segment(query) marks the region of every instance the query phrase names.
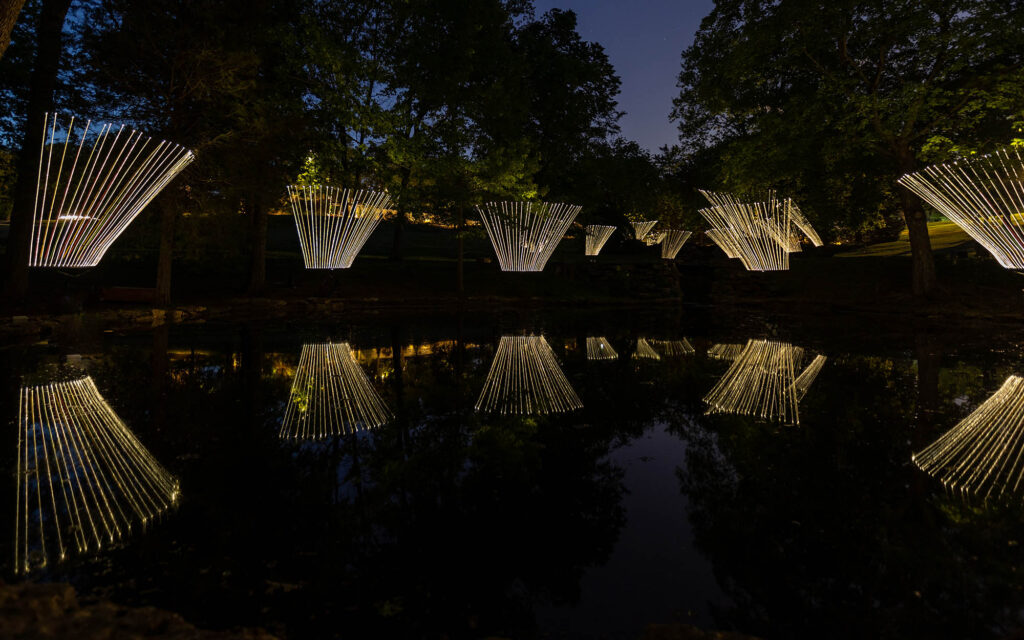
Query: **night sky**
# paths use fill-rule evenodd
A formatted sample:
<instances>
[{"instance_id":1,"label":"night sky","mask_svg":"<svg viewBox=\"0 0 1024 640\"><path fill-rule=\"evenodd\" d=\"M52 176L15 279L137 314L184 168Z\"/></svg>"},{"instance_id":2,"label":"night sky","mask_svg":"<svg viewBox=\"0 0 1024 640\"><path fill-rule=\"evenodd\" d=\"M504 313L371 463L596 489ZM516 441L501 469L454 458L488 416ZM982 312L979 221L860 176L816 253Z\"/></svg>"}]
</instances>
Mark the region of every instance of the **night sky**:
<instances>
[{"instance_id":1,"label":"night sky","mask_svg":"<svg viewBox=\"0 0 1024 640\"><path fill-rule=\"evenodd\" d=\"M690 45L703 17L713 9L714 0L535 0L537 16L552 8L571 9L578 14L578 30L584 39L602 44L622 81L619 109L627 112L620 122L623 136L636 141L652 151L677 141L676 126L668 121L672 98L677 94L676 81L680 66L680 53Z\"/></svg>"}]
</instances>

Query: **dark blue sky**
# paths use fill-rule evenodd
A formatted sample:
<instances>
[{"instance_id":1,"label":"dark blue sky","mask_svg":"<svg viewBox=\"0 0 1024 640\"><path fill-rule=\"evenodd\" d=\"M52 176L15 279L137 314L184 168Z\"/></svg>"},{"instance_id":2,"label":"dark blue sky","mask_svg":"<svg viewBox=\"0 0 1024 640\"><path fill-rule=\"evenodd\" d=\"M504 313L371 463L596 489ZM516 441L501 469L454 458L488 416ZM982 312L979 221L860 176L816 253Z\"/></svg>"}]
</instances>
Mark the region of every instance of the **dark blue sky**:
<instances>
[{"instance_id":1,"label":"dark blue sky","mask_svg":"<svg viewBox=\"0 0 1024 640\"><path fill-rule=\"evenodd\" d=\"M668 119L673 97L677 94L676 81L680 66L680 53L691 43L703 17L713 9L713 0L534 0L538 16L552 8L571 9L578 15L578 30L584 39L602 44L622 81L619 109L627 112L620 122L623 137L634 140L652 151L677 141L676 127Z\"/></svg>"}]
</instances>

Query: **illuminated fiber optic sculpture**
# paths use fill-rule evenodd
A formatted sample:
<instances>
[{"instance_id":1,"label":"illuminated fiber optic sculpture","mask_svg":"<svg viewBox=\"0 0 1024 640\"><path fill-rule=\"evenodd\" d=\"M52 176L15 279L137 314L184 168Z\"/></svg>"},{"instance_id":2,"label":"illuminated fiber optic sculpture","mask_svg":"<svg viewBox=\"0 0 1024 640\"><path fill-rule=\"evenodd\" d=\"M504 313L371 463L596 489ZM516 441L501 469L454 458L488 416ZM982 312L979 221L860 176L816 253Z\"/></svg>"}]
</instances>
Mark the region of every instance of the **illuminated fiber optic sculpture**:
<instances>
[{"instance_id":1,"label":"illuminated fiber optic sculpture","mask_svg":"<svg viewBox=\"0 0 1024 640\"><path fill-rule=\"evenodd\" d=\"M696 351L685 337L681 340L659 340L654 342L662 351L665 357L675 357L693 355Z\"/></svg>"},{"instance_id":2,"label":"illuminated fiber optic sculpture","mask_svg":"<svg viewBox=\"0 0 1024 640\"><path fill-rule=\"evenodd\" d=\"M58 115L47 113L44 121L30 236L29 267L85 268L97 265L112 244L169 182L194 160L193 152L171 142L157 141L124 125L117 127L109 124L96 126L89 120L77 125L74 117L70 118L66 129L60 124Z\"/></svg>"},{"instance_id":3,"label":"illuminated fiber optic sculpture","mask_svg":"<svg viewBox=\"0 0 1024 640\"><path fill-rule=\"evenodd\" d=\"M725 413L754 416L786 424L799 425L798 405L826 362L826 357L819 354L798 378L794 372L800 367L804 354L803 349L787 343L764 340L749 340L743 350L739 353L726 373L704 399L709 406L707 413Z\"/></svg>"},{"instance_id":4,"label":"illuminated fiber optic sculpture","mask_svg":"<svg viewBox=\"0 0 1024 640\"><path fill-rule=\"evenodd\" d=\"M542 271L561 239L569 228L582 207L560 203L494 202L476 206L494 248L501 271L536 272Z\"/></svg>"},{"instance_id":5,"label":"illuminated fiber optic sculpture","mask_svg":"<svg viewBox=\"0 0 1024 640\"><path fill-rule=\"evenodd\" d=\"M655 246L661 243L665 239L666 235L666 231L662 230L657 231L653 231L647 234L643 241L648 246Z\"/></svg>"},{"instance_id":6,"label":"illuminated fiber optic sculpture","mask_svg":"<svg viewBox=\"0 0 1024 640\"><path fill-rule=\"evenodd\" d=\"M321 185L309 186L289 186L287 190L300 241L305 267L309 269L345 269L350 267L372 233L381 222L390 203L390 196L385 192L343 189Z\"/></svg>"},{"instance_id":7,"label":"illuminated fiber optic sculpture","mask_svg":"<svg viewBox=\"0 0 1024 640\"><path fill-rule=\"evenodd\" d=\"M726 255L729 259L739 258L739 254L736 242L731 231L724 229L709 229L704 232L706 236L714 242Z\"/></svg>"},{"instance_id":8,"label":"illuminated fiber optic sculpture","mask_svg":"<svg viewBox=\"0 0 1024 640\"><path fill-rule=\"evenodd\" d=\"M475 407L477 411L494 412L504 414L545 414L570 411L582 408L583 404L559 366L551 347L543 336L502 336L483 388Z\"/></svg>"},{"instance_id":9,"label":"illuminated fiber optic sculpture","mask_svg":"<svg viewBox=\"0 0 1024 640\"><path fill-rule=\"evenodd\" d=\"M612 347L604 337L586 337L587 360L613 360L618 358L618 354Z\"/></svg>"},{"instance_id":10,"label":"illuminated fiber optic sculpture","mask_svg":"<svg viewBox=\"0 0 1024 640\"><path fill-rule=\"evenodd\" d=\"M373 429L389 422L393 416L354 357L350 346L346 343L304 344L302 350L279 435L283 439L319 439Z\"/></svg>"},{"instance_id":11,"label":"illuminated fiber optic sculpture","mask_svg":"<svg viewBox=\"0 0 1024 640\"><path fill-rule=\"evenodd\" d=\"M661 257L670 260L675 259L682 247L691 235L691 232L683 230L669 229L664 232L665 235L661 245Z\"/></svg>"},{"instance_id":12,"label":"illuminated fiber optic sculpture","mask_svg":"<svg viewBox=\"0 0 1024 640\"><path fill-rule=\"evenodd\" d=\"M17 495L15 543L15 570L20 573L47 566L50 560L63 561L71 552L86 553L114 543L131 533L133 525L145 525L176 504L179 494L179 482L162 467L137 439L99 393L90 376L73 381L26 387L20 389L17 467Z\"/></svg>"},{"instance_id":13,"label":"illuminated fiber optic sculpture","mask_svg":"<svg viewBox=\"0 0 1024 640\"><path fill-rule=\"evenodd\" d=\"M585 255L590 256L597 256L607 241L617 228L615 226L593 225L587 225L585 228Z\"/></svg>"},{"instance_id":14,"label":"illuminated fiber optic sculpture","mask_svg":"<svg viewBox=\"0 0 1024 640\"><path fill-rule=\"evenodd\" d=\"M656 224L657 224L657 220L652 221L646 221L632 222L630 223L634 230L634 238L643 242Z\"/></svg>"},{"instance_id":15,"label":"illuminated fiber optic sculpture","mask_svg":"<svg viewBox=\"0 0 1024 640\"><path fill-rule=\"evenodd\" d=\"M797 205L793 203L790 208L790 215L793 223L799 230L803 232L815 247L821 247L823 243L819 235Z\"/></svg>"},{"instance_id":16,"label":"illuminated fiber optic sculpture","mask_svg":"<svg viewBox=\"0 0 1024 640\"><path fill-rule=\"evenodd\" d=\"M792 200L769 197L765 202L749 203L740 201L730 194L721 194L700 190L713 206L698 210L716 233L711 239L724 248L727 255L732 254L739 258L747 270L759 271L788 270L790 246L792 235Z\"/></svg>"},{"instance_id":17,"label":"illuminated fiber optic sculpture","mask_svg":"<svg viewBox=\"0 0 1024 640\"><path fill-rule=\"evenodd\" d=\"M638 338L636 348L633 354L633 359L661 360L660 356L644 338Z\"/></svg>"},{"instance_id":18,"label":"illuminated fiber optic sculpture","mask_svg":"<svg viewBox=\"0 0 1024 640\"><path fill-rule=\"evenodd\" d=\"M745 345L739 344L714 344L708 351L708 356L713 359L734 361L742 352Z\"/></svg>"},{"instance_id":19,"label":"illuminated fiber optic sculpture","mask_svg":"<svg viewBox=\"0 0 1024 640\"><path fill-rule=\"evenodd\" d=\"M921 469L941 481L947 488L987 500L1020 499L1024 490L1024 377L1010 376L1004 382L1000 389L968 416L926 448L912 456L913 462Z\"/></svg>"},{"instance_id":20,"label":"illuminated fiber optic sculpture","mask_svg":"<svg viewBox=\"0 0 1024 640\"><path fill-rule=\"evenodd\" d=\"M928 167L922 171L901 176L899 183L916 194L960 227L994 256L1001 266L1010 269L1024 269L1024 161L1018 148L1008 148L989 155Z\"/></svg>"}]
</instances>

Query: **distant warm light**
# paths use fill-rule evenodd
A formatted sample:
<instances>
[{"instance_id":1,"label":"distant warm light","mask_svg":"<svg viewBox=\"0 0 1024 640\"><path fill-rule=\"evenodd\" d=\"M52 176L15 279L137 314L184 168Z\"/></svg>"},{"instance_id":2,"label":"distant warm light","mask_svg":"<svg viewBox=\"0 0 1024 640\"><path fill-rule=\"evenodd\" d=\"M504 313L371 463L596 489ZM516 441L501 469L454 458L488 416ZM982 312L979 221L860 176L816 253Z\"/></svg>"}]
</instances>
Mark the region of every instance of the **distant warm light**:
<instances>
[{"instance_id":1,"label":"distant warm light","mask_svg":"<svg viewBox=\"0 0 1024 640\"><path fill-rule=\"evenodd\" d=\"M328 186L317 185L313 186L288 186L288 193L300 241L304 261L306 269L345 269L350 267L372 233L380 223L390 202L390 196L385 192L340 189Z\"/></svg>"},{"instance_id":2,"label":"distant warm light","mask_svg":"<svg viewBox=\"0 0 1024 640\"><path fill-rule=\"evenodd\" d=\"M493 412L504 414L545 414L570 411L582 408L583 404L562 371L549 344L543 336L502 336L485 383L475 407L478 411Z\"/></svg>"},{"instance_id":3,"label":"distant warm light","mask_svg":"<svg viewBox=\"0 0 1024 640\"><path fill-rule=\"evenodd\" d=\"M1024 494L1024 378L1010 375L1000 389L968 416L926 448L912 456L913 462L925 472L937 478L948 488L986 500L1019 500Z\"/></svg>"},{"instance_id":4,"label":"distant warm light","mask_svg":"<svg viewBox=\"0 0 1024 640\"><path fill-rule=\"evenodd\" d=\"M633 359L661 360L661 357L648 342L645 338L638 338L635 350L633 354Z\"/></svg>"},{"instance_id":5,"label":"distant warm light","mask_svg":"<svg viewBox=\"0 0 1024 640\"><path fill-rule=\"evenodd\" d=\"M590 225L585 226L585 255L590 256L597 256L607 241L616 230L616 226Z\"/></svg>"},{"instance_id":6,"label":"distant warm light","mask_svg":"<svg viewBox=\"0 0 1024 640\"><path fill-rule=\"evenodd\" d=\"M347 343L304 344L280 431L281 439L318 439L373 429L389 422L393 416L354 357L351 349Z\"/></svg>"},{"instance_id":7,"label":"distant warm light","mask_svg":"<svg viewBox=\"0 0 1024 640\"><path fill-rule=\"evenodd\" d=\"M825 364L826 356L818 355L798 377L795 372L802 362L804 355L803 349L787 343L764 340L750 340L736 357L726 373L703 400L709 405L708 413L726 413L754 416L787 424L798 425L800 421L798 405Z\"/></svg>"},{"instance_id":8,"label":"distant warm light","mask_svg":"<svg viewBox=\"0 0 1024 640\"><path fill-rule=\"evenodd\" d=\"M128 535L135 524L143 526L178 502L179 482L162 467L142 445L99 393L89 376L76 381L20 388L17 466L17 508L15 538L15 571L22 573L65 559L72 550L82 553L97 550Z\"/></svg>"},{"instance_id":9,"label":"distant warm light","mask_svg":"<svg viewBox=\"0 0 1024 640\"><path fill-rule=\"evenodd\" d=\"M112 244L141 212L195 157L192 152L174 143L157 141L123 125L114 129L110 124L94 128L88 119L78 132L73 116L66 131L60 127L58 115L47 113L44 121L31 228L29 267L85 268L98 264Z\"/></svg>"},{"instance_id":10,"label":"distant warm light","mask_svg":"<svg viewBox=\"0 0 1024 640\"><path fill-rule=\"evenodd\" d=\"M613 360L619 358L617 353L603 336L601 337L586 337L587 360Z\"/></svg>"},{"instance_id":11,"label":"distant warm light","mask_svg":"<svg viewBox=\"0 0 1024 640\"><path fill-rule=\"evenodd\" d=\"M669 229L664 232L665 233L661 246L661 257L670 260L675 259L682 247L692 234L688 231L675 229Z\"/></svg>"},{"instance_id":12,"label":"distant warm light","mask_svg":"<svg viewBox=\"0 0 1024 640\"><path fill-rule=\"evenodd\" d=\"M961 228L994 256L1001 266L1010 269L1024 269L1024 181L1024 162L1020 148L1011 147L989 155L969 158L956 162L928 167L922 171L901 176L899 183L916 194Z\"/></svg>"},{"instance_id":13,"label":"distant warm light","mask_svg":"<svg viewBox=\"0 0 1024 640\"><path fill-rule=\"evenodd\" d=\"M560 241L567 231L582 207L559 203L503 202L492 202L476 207L494 248L501 270L517 272L541 272Z\"/></svg>"}]
</instances>

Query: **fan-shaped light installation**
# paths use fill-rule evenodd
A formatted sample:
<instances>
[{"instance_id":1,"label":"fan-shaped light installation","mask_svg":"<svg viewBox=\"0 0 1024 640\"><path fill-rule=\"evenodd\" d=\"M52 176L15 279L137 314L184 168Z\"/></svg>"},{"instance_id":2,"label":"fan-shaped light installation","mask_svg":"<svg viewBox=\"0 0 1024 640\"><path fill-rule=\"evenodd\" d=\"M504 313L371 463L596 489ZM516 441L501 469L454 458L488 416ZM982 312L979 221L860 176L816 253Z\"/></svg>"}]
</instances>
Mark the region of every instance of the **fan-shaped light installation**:
<instances>
[{"instance_id":1,"label":"fan-shaped light installation","mask_svg":"<svg viewBox=\"0 0 1024 640\"><path fill-rule=\"evenodd\" d=\"M966 418L926 448L912 456L913 462L924 471L937 478L948 488L987 500L1020 499L1024 493L1024 377L1009 376L1001 388Z\"/></svg>"},{"instance_id":2,"label":"fan-shaped light installation","mask_svg":"<svg viewBox=\"0 0 1024 640\"><path fill-rule=\"evenodd\" d=\"M381 222L390 203L390 196L385 192L341 189L322 185L309 186L288 186L288 192L306 269L344 269L350 267L372 233Z\"/></svg>"},{"instance_id":3,"label":"fan-shaped light installation","mask_svg":"<svg viewBox=\"0 0 1024 640\"><path fill-rule=\"evenodd\" d=\"M734 361L743 351L744 345L740 344L714 344L708 351L708 356L713 359Z\"/></svg>"},{"instance_id":4,"label":"fan-shaped light installation","mask_svg":"<svg viewBox=\"0 0 1024 640\"><path fill-rule=\"evenodd\" d=\"M587 337L586 341L587 357L588 360L613 360L618 358L618 354L612 347L604 337Z\"/></svg>"},{"instance_id":5,"label":"fan-shaped light installation","mask_svg":"<svg viewBox=\"0 0 1024 640\"><path fill-rule=\"evenodd\" d=\"M52 560L62 561L72 552L84 553L97 550L128 535L135 524L144 526L178 502L179 482L162 467L137 439L102 397L89 376L74 381L24 387L20 391L17 467L17 507L15 541L15 568L20 574L45 566Z\"/></svg>"},{"instance_id":6,"label":"fan-shaped light installation","mask_svg":"<svg viewBox=\"0 0 1024 640\"><path fill-rule=\"evenodd\" d=\"M715 236L708 235L720 246L727 245L726 255L734 254L740 259L746 269L756 271L789 270L790 240L792 236L792 203L790 199L781 200L770 196L765 202L749 203L740 201L730 194L720 194L701 190L712 206L699 211L715 232Z\"/></svg>"},{"instance_id":7,"label":"fan-shaped light installation","mask_svg":"<svg viewBox=\"0 0 1024 640\"><path fill-rule=\"evenodd\" d=\"M653 231L647 234L647 236L643 239L644 243L648 246L655 246L662 243L666 236L666 231L662 230L657 231Z\"/></svg>"},{"instance_id":8,"label":"fan-shaped light installation","mask_svg":"<svg viewBox=\"0 0 1024 640\"><path fill-rule=\"evenodd\" d=\"M662 352L666 357L675 357L693 355L696 351L686 338L679 340L659 340L655 342Z\"/></svg>"},{"instance_id":9,"label":"fan-shaped light installation","mask_svg":"<svg viewBox=\"0 0 1024 640\"><path fill-rule=\"evenodd\" d=\"M948 164L931 166L919 172L903 175L898 182L919 196L956 224L991 253L1005 269L1024 269L1024 173L1024 161L1018 148L1008 148L993 154L962 160Z\"/></svg>"},{"instance_id":10,"label":"fan-shaped light installation","mask_svg":"<svg viewBox=\"0 0 1024 640\"><path fill-rule=\"evenodd\" d=\"M661 359L660 355L656 352L646 339L642 338L638 338L636 348L633 354L633 359L640 359L659 360Z\"/></svg>"},{"instance_id":11,"label":"fan-shaped light installation","mask_svg":"<svg viewBox=\"0 0 1024 640\"><path fill-rule=\"evenodd\" d=\"M494 248L501 271L526 272L538 272L542 270L582 207L560 203L492 202L477 207L486 230Z\"/></svg>"},{"instance_id":12,"label":"fan-shaped light installation","mask_svg":"<svg viewBox=\"0 0 1024 640\"><path fill-rule=\"evenodd\" d=\"M644 241L658 221L654 220L655 221L646 221L632 222L630 223L634 230L634 236L636 240Z\"/></svg>"},{"instance_id":13,"label":"fan-shaped light installation","mask_svg":"<svg viewBox=\"0 0 1024 640\"><path fill-rule=\"evenodd\" d=\"M763 340L750 340L736 358L726 373L704 399L709 406L708 413L726 413L755 416L787 424L799 425L798 403L804 396L825 363L827 357L820 355L797 377L795 373L803 359L803 350L788 343Z\"/></svg>"},{"instance_id":14,"label":"fan-shaped light installation","mask_svg":"<svg viewBox=\"0 0 1024 640\"><path fill-rule=\"evenodd\" d=\"M502 336L495 357L475 408L480 411L508 414L545 414L570 411L582 408L583 404L559 366L551 347L543 336Z\"/></svg>"},{"instance_id":15,"label":"fan-shaped light installation","mask_svg":"<svg viewBox=\"0 0 1024 640\"><path fill-rule=\"evenodd\" d=\"M805 234L815 247L819 247L823 245L822 240L819 235L797 205L793 203L790 208L790 213L793 224Z\"/></svg>"},{"instance_id":16,"label":"fan-shaped light installation","mask_svg":"<svg viewBox=\"0 0 1024 640\"><path fill-rule=\"evenodd\" d=\"M607 241L617 228L615 226L589 225L585 227L585 255L590 256L597 256Z\"/></svg>"},{"instance_id":17,"label":"fan-shaped light installation","mask_svg":"<svg viewBox=\"0 0 1024 640\"><path fill-rule=\"evenodd\" d=\"M670 260L675 259L682 247L692 234L688 231L673 229L669 229L664 232L665 234L661 247L661 257Z\"/></svg>"},{"instance_id":18,"label":"fan-shaped light installation","mask_svg":"<svg viewBox=\"0 0 1024 640\"><path fill-rule=\"evenodd\" d=\"M722 229L709 229L705 231L705 235L710 239L731 259L740 257L737 240L736 242L734 235L730 230Z\"/></svg>"},{"instance_id":19,"label":"fan-shaped light installation","mask_svg":"<svg viewBox=\"0 0 1024 640\"><path fill-rule=\"evenodd\" d=\"M30 237L29 267L83 268L97 265L111 245L141 212L194 158L193 152L174 143L157 141L136 130L110 125L93 126L90 120L80 125L72 116L65 130L56 114L47 114L44 122Z\"/></svg>"},{"instance_id":20,"label":"fan-shaped light installation","mask_svg":"<svg viewBox=\"0 0 1024 640\"><path fill-rule=\"evenodd\" d=\"M355 359L348 343L304 344L280 432L281 439L317 439L373 429L389 422L393 416Z\"/></svg>"}]
</instances>

